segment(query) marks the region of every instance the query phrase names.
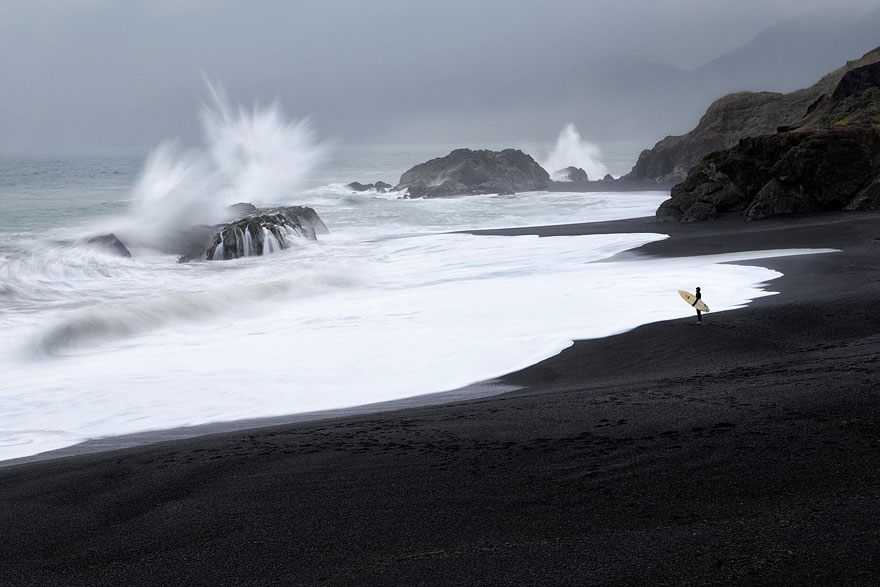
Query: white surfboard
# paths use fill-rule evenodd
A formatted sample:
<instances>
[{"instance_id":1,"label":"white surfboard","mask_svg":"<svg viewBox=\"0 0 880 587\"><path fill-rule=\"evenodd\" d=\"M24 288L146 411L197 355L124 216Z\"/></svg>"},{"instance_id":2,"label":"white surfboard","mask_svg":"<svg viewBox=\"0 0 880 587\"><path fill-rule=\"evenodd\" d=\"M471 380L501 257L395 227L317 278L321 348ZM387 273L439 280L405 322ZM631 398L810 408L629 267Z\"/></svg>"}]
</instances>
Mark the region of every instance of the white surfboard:
<instances>
[{"instance_id":1,"label":"white surfboard","mask_svg":"<svg viewBox=\"0 0 880 587\"><path fill-rule=\"evenodd\" d=\"M678 292L683 299L690 305L696 309L702 312L708 312L710 311L708 307L701 299L698 299L692 294L682 290L678 290Z\"/></svg>"}]
</instances>

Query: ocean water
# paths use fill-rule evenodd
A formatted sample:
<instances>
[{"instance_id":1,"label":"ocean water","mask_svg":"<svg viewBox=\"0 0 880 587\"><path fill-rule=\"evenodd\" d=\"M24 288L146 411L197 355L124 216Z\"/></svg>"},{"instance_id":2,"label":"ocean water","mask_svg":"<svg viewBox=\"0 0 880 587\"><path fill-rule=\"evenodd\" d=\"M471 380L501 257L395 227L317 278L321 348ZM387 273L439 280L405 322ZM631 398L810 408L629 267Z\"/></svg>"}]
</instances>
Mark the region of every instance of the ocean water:
<instances>
[{"instance_id":1,"label":"ocean water","mask_svg":"<svg viewBox=\"0 0 880 587\"><path fill-rule=\"evenodd\" d=\"M707 303L716 311L735 309L768 292L765 285L780 273L734 261L808 251L784 251L664 260L612 257L647 242L667 238L662 234L623 234L542 238L463 235L460 230L586 222L651 215L667 193L531 193L404 201L395 194L352 193L343 186L349 181L394 183L409 166L449 152L450 145L349 146L320 144L310 128L284 120L278 112L229 113L206 117L206 145L193 151L166 146L149 153L23 155L0 158L0 460L29 455L99 437L148 430L351 406L448 390L505 374L558 353L575 339L605 337L645 323L690 315L675 291L703 284ZM202 222L230 203L243 200L263 204L294 204L315 207L331 233L270 255L215 262L182 263L159 249L166 231ZM587 156L617 176L629 169L643 144L581 145L569 135L555 145L518 145L544 159ZM84 237L111 231L116 232L134 253L129 260L83 244Z\"/></svg>"}]
</instances>

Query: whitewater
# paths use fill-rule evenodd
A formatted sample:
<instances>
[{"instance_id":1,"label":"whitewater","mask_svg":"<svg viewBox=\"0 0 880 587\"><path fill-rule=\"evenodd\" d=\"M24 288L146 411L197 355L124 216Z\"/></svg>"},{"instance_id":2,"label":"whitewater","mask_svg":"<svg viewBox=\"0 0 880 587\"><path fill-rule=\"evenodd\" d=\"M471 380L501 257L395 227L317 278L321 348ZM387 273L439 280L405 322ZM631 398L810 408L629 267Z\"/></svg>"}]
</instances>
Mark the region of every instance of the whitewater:
<instances>
[{"instance_id":1,"label":"whitewater","mask_svg":"<svg viewBox=\"0 0 880 587\"><path fill-rule=\"evenodd\" d=\"M351 193L345 181L395 181L409 166L450 151L444 146L346 147L320 143L308 123L288 121L276 105L251 110L230 108L221 98L203 114L205 146L188 151L168 143L145 158L140 155L3 157L0 162L0 460L27 456L96 438L144 431L355 406L450 390L501 376L554 355L578 339L605 337L651 322L690 315L675 291L702 284L713 311L732 310L771 293L765 287L779 272L747 264L747 260L808 251L770 251L670 259L617 255L667 236L655 233L552 237L474 235L467 230L603 221L651 215L668 193L528 193L420 200L401 200L398 193ZM169 234L194 224L224 221L228 205L242 200L261 205L313 206L331 232L269 255L232 260L180 263L161 246ZM555 147L532 151L540 161L565 162L565 152L578 154L573 163L602 154L566 128ZM128 259L83 243L84 237L114 231L133 252ZM593 169L616 172L630 164L638 151L627 145Z\"/></svg>"}]
</instances>

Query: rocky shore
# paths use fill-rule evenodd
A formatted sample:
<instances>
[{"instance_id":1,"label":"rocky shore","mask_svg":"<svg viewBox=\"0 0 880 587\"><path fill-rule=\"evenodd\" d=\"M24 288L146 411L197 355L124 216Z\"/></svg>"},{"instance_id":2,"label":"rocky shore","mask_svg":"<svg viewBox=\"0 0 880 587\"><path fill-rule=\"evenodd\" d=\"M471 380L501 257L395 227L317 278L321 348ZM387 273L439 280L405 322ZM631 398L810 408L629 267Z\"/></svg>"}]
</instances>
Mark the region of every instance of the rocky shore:
<instances>
[{"instance_id":1,"label":"rocky shore","mask_svg":"<svg viewBox=\"0 0 880 587\"><path fill-rule=\"evenodd\" d=\"M591 180L583 169L571 166L555 171L552 175L539 164L529 155L519 150L507 149L500 151L461 149L454 150L448 154L415 166L405 172L396 185L380 182L365 184L355 181L345 186L357 194L371 190L378 193L399 192L402 198L430 198L490 194L509 195L526 191L585 192L623 192L667 189L673 185L632 179L616 179L608 174L600 180Z\"/></svg>"}]
</instances>

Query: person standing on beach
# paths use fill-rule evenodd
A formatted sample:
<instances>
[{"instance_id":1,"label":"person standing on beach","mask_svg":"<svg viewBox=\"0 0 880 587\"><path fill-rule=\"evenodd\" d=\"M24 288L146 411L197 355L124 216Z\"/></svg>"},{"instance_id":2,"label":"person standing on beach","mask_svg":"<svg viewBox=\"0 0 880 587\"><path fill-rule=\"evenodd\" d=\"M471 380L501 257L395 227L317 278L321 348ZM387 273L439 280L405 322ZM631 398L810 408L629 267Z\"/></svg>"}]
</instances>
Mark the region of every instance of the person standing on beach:
<instances>
[{"instance_id":1,"label":"person standing on beach","mask_svg":"<svg viewBox=\"0 0 880 587\"><path fill-rule=\"evenodd\" d=\"M697 324L702 324L701 315L701 311L698 309L696 309L697 317ZM696 291L695 296L698 302L701 298L701 294L700 287L696 287ZM696 301L695 304L697 303Z\"/></svg>"}]
</instances>

